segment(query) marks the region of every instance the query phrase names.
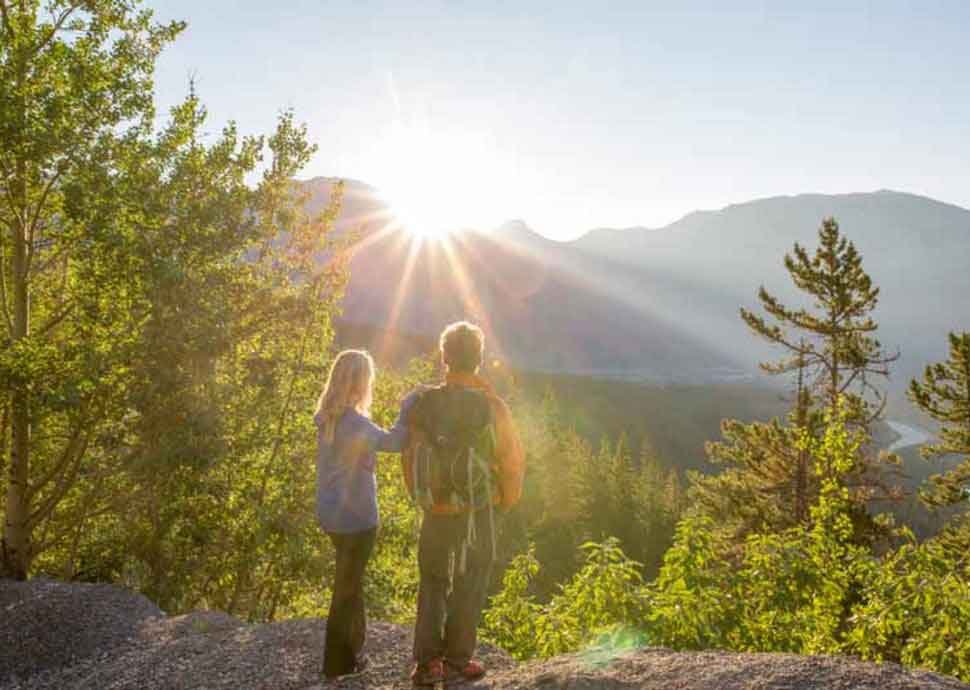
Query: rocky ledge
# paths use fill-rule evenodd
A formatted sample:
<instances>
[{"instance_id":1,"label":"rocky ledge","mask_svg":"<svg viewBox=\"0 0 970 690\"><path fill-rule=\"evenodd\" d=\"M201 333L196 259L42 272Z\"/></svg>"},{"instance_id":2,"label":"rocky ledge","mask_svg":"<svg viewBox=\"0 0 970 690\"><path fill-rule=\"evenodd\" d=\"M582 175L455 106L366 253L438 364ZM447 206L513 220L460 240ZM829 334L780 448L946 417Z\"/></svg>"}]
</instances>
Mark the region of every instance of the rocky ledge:
<instances>
[{"instance_id":1,"label":"rocky ledge","mask_svg":"<svg viewBox=\"0 0 970 690\"><path fill-rule=\"evenodd\" d=\"M325 623L317 618L251 626L220 612L196 612L170 618L144 597L112 585L69 584L40 579L25 583L0 581L0 686L1 690L160 688L168 689L221 688L231 689L408 688L410 631L402 626L378 623L369 628L368 648L371 664L366 673L328 685L319 679ZM823 690L861 689L882 690L970 690L970 686L948 677L889 664L876 665L839 657L809 657L782 654L690 653L657 648L638 649L618 655L576 654L518 666L503 651L485 646L481 654L490 671L488 678L465 687L505 689L579 689L733 690L748 689Z\"/></svg>"}]
</instances>

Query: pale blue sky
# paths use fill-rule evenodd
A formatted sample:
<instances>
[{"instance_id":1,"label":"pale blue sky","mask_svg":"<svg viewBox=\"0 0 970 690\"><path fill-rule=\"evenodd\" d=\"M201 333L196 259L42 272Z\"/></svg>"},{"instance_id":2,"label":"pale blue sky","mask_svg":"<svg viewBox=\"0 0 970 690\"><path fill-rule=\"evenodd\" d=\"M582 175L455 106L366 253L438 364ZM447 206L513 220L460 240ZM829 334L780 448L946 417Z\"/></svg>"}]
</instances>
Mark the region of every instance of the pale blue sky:
<instances>
[{"instance_id":1,"label":"pale blue sky","mask_svg":"<svg viewBox=\"0 0 970 690\"><path fill-rule=\"evenodd\" d=\"M663 225L691 211L780 194L898 189L970 206L970 2L588 2L325 2L305 0L160 0L151 4L161 19L184 18L188 31L164 54L157 73L159 102L165 108L182 97L192 73L215 128L233 118L245 133L269 132L280 108L292 107L320 148L305 175L349 176L379 185L389 177L388 144L400 129L447 142L425 160L414 160L412 183L432 186L465 179L473 197L461 196L472 225L519 217L547 236L568 239L596 226ZM402 162L390 166L400 178Z\"/></svg>"}]
</instances>

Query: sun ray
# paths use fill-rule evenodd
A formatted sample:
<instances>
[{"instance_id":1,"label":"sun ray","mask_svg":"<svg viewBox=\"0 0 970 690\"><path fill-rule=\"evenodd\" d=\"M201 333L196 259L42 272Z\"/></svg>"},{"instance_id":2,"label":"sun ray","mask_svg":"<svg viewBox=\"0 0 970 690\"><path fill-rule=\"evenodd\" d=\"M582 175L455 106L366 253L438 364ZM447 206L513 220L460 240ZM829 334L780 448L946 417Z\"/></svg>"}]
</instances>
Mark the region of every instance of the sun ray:
<instances>
[{"instance_id":1,"label":"sun ray","mask_svg":"<svg viewBox=\"0 0 970 690\"><path fill-rule=\"evenodd\" d=\"M714 291L721 289L709 276L693 275L688 283L682 273L659 258L656 265L648 267L649 282L644 281L644 267L635 270L608 260L597 263L584 256L580 262L575 253L541 254L529 245L495 234L492 238L508 252L540 262L575 289L596 294L609 301L622 305L643 318L661 324L672 332L680 333L731 360L741 361L739 353L728 346L718 334L730 328L733 312L718 313L696 312L689 308L685 309L684 297L701 284ZM656 292L658 287L666 287L665 293ZM554 246L542 245L554 251ZM720 325L712 329L712 324Z\"/></svg>"},{"instance_id":2,"label":"sun ray","mask_svg":"<svg viewBox=\"0 0 970 690\"><path fill-rule=\"evenodd\" d=\"M352 246L353 252L364 250L369 246L385 238L397 229L389 211L385 210L353 217L353 219L347 221L348 224L353 223L350 227L351 232L359 233L360 237ZM370 230L370 220L377 220L380 224L375 229Z\"/></svg>"},{"instance_id":3,"label":"sun ray","mask_svg":"<svg viewBox=\"0 0 970 690\"><path fill-rule=\"evenodd\" d=\"M401 278L394 295L387 322L387 327L383 336L378 344L378 357L382 359L386 355L392 339L398 328L401 308L408 293L414 269L420 249L420 243L414 238L401 237L399 241L407 243L407 253Z\"/></svg>"},{"instance_id":4,"label":"sun ray","mask_svg":"<svg viewBox=\"0 0 970 690\"><path fill-rule=\"evenodd\" d=\"M628 320L612 325L634 338L641 329L636 323L646 321L708 341L712 340L701 315L684 314L684 297L671 292L663 278L645 280L621 266L577 258L575 252L564 251L537 238L497 233L484 237L458 230L469 227L494 228L506 219L493 216L521 204L515 180L517 165L503 158L489 136L453 128L398 121L378 139L373 154L376 186L388 207L383 231L362 241L362 248L383 239L385 232L400 231L412 237L414 243L404 260L409 289L419 280L432 296L451 291L468 316L480 322L490 334L490 345L504 354L512 344L517 348L529 347L511 336L503 343L485 306L501 304L503 332L507 335L519 332L516 324L536 318L532 296L547 290L592 295L623 305L629 312ZM402 286L397 285L390 314L395 329L405 322L409 328L430 331L441 326L440 322L458 315L449 298L435 299L429 310L410 312L411 303ZM497 271L493 253L503 253ZM500 211L495 195L503 200ZM724 344L708 342L714 348ZM663 265L655 268L665 274Z\"/></svg>"},{"instance_id":5,"label":"sun ray","mask_svg":"<svg viewBox=\"0 0 970 690\"><path fill-rule=\"evenodd\" d=\"M469 305L470 316L489 336L492 344L490 348L497 359L504 360L505 354L500 335L492 325L488 311L482 303L477 292L471 284L467 270L453 244L451 237L445 237L439 243L459 290L459 295L463 304Z\"/></svg>"}]
</instances>

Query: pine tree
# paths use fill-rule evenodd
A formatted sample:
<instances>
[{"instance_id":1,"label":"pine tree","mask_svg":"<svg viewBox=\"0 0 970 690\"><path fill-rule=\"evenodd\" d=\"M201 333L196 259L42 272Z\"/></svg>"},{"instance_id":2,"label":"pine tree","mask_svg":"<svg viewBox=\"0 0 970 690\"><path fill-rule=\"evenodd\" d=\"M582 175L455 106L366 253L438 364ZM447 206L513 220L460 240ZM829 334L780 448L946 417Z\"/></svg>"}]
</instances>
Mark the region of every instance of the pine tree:
<instances>
[{"instance_id":1,"label":"pine tree","mask_svg":"<svg viewBox=\"0 0 970 690\"><path fill-rule=\"evenodd\" d=\"M970 332L949 333L949 357L947 361L927 366L924 372L922 381L912 380L908 392L909 397L918 407L940 423L940 442L922 447L921 452L924 457L930 458L953 454L966 456L959 465L942 474L935 475L930 478L930 486L922 494L923 499L932 506L953 505L967 501L970 496Z\"/></svg>"},{"instance_id":2,"label":"pine tree","mask_svg":"<svg viewBox=\"0 0 970 690\"><path fill-rule=\"evenodd\" d=\"M769 422L755 422L748 424L735 420L723 420L722 425L723 441L707 443L707 454L713 463L725 465L725 470L716 475L692 475L691 497L704 513L721 518L721 524L730 525L738 537L754 532L781 530L808 523L807 507L817 495L817 482L811 481L806 471L811 462L797 449L798 429L776 419Z\"/></svg>"},{"instance_id":3,"label":"pine tree","mask_svg":"<svg viewBox=\"0 0 970 690\"><path fill-rule=\"evenodd\" d=\"M808 296L815 309L788 307L761 286L758 299L771 320L742 307L740 316L755 334L783 348L785 355L780 361L759 364L768 374L794 376L794 402L786 424L778 420L746 424L732 419L722 422L723 441L707 444L708 458L727 468L717 476L693 476L691 495L703 511L735 529L738 538L752 531L779 530L811 523L809 508L818 497L819 479L813 470L814 460L798 440L804 434L818 438L823 430L825 411L842 410L849 422L865 431L885 406L885 396L873 385L872 378L888 376L889 366L899 355L886 353L873 335L878 327L871 315L880 293L862 267L862 258L852 243L842 236L835 219L825 219L819 231L820 245L813 255L797 243L783 261L795 285ZM854 491L853 515L860 539L872 526L864 507L874 494L893 495L882 480L874 459L861 452L851 474Z\"/></svg>"},{"instance_id":4,"label":"pine tree","mask_svg":"<svg viewBox=\"0 0 970 690\"><path fill-rule=\"evenodd\" d=\"M878 303L879 290L862 267L862 258L852 243L842 236L835 218L824 219L818 234L820 245L813 255L796 242L792 254L786 254L784 263L795 285L810 298L817 311L785 306L763 286L759 290L760 305L775 322L742 307L740 316L755 334L783 348L788 354L782 361L761 364L762 369L771 374L783 374L797 370L805 375L806 392L819 397L829 411L834 412L841 405L846 406L849 424L866 426L879 417L885 406L887 396L874 385L872 379L888 377L890 364L898 358L898 353L887 353L874 335L878 327L871 315ZM796 341L788 330L793 329L802 335Z\"/></svg>"}]
</instances>

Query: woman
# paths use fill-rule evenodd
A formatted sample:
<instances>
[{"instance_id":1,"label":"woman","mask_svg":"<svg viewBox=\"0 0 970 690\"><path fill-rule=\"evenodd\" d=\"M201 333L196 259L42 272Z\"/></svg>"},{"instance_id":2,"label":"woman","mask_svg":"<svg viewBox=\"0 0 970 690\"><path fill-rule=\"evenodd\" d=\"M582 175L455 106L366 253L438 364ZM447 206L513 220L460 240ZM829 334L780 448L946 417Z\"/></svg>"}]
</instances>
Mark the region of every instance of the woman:
<instances>
[{"instance_id":1,"label":"woman","mask_svg":"<svg viewBox=\"0 0 970 690\"><path fill-rule=\"evenodd\" d=\"M338 355L332 366L327 383L320 397L314 417L318 430L317 475L317 511L319 523L332 541L336 555L336 570L326 633L323 670L326 678L362 671L367 661L360 656L366 633L362 578L375 541L378 523L375 468L377 451L400 452L405 442L404 415L414 396L410 396L403 401L401 413L393 428L387 432L369 419L374 377L374 363L366 351L346 350Z\"/></svg>"}]
</instances>

